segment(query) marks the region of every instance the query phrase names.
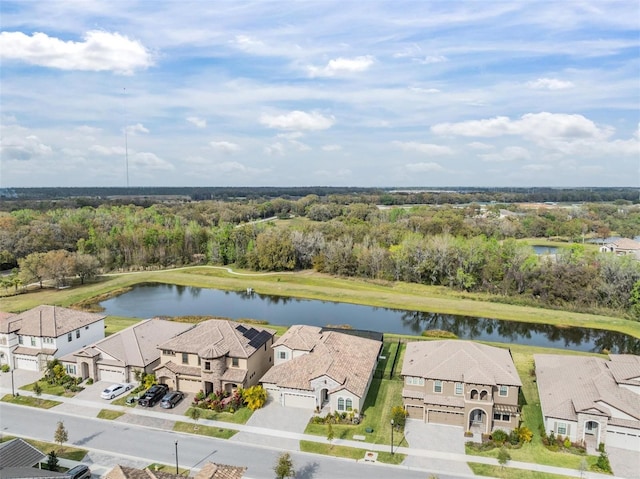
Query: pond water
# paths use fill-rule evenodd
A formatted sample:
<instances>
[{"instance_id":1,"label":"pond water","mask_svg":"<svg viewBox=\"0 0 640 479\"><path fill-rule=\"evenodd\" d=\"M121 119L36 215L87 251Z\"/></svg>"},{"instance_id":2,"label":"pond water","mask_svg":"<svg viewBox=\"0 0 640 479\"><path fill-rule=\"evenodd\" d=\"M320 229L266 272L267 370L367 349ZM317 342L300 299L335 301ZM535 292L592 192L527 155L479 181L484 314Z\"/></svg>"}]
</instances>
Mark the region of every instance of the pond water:
<instances>
[{"instance_id":1,"label":"pond water","mask_svg":"<svg viewBox=\"0 0 640 479\"><path fill-rule=\"evenodd\" d=\"M548 325L444 314L390 309L334 302L311 300L261 294L161 284L138 285L131 291L100 303L107 315L132 317L144 319L159 316L208 316L235 319L250 319L265 320L274 325L304 324L317 326L340 325L349 324L352 328L391 333L418 335L427 330L444 330L456 334L459 338L542 346L584 351L599 352L605 349L613 353L629 353L640 354L640 340L618 333L586 328L565 328Z\"/></svg>"},{"instance_id":2,"label":"pond water","mask_svg":"<svg viewBox=\"0 0 640 479\"><path fill-rule=\"evenodd\" d=\"M533 245L532 248L533 248L536 255L544 255L557 254L558 252L558 247L554 246L537 245Z\"/></svg>"}]
</instances>

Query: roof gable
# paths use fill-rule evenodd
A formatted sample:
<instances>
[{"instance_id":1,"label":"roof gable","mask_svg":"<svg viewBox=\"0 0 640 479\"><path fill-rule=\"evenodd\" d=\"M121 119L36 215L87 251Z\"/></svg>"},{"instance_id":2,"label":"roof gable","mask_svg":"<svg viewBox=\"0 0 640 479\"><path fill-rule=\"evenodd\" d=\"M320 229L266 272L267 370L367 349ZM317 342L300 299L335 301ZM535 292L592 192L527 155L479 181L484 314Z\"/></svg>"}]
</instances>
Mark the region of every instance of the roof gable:
<instances>
[{"instance_id":1,"label":"roof gable","mask_svg":"<svg viewBox=\"0 0 640 479\"><path fill-rule=\"evenodd\" d=\"M31 467L46 458L46 455L22 439L21 438L17 438L0 444L0 468L15 467Z\"/></svg>"},{"instance_id":2,"label":"roof gable","mask_svg":"<svg viewBox=\"0 0 640 479\"><path fill-rule=\"evenodd\" d=\"M47 337L56 338L75 330L105 319L105 314L90 313L57 306L42 305L19 314L13 317L11 321L20 320L20 328L17 333L24 336Z\"/></svg>"}]
</instances>

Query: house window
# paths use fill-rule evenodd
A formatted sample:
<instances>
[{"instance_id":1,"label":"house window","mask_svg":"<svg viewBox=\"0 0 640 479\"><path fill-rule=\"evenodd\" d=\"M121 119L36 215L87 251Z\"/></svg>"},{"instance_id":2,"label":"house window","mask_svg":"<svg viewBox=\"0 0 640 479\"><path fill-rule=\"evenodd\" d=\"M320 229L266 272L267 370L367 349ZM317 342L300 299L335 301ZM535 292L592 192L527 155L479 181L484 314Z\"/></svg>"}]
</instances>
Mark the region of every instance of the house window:
<instances>
[{"instance_id":1,"label":"house window","mask_svg":"<svg viewBox=\"0 0 640 479\"><path fill-rule=\"evenodd\" d=\"M287 352L285 351L280 351L279 354L279 359L287 359Z\"/></svg>"},{"instance_id":2,"label":"house window","mask_svg":"<svg viewBox=\"0 0 640 479\"><path fill-rule=\"evenodd\" d=\"M338 398L338 410L340 411L344 411L345 407L345 403L344 398Z\"/></svg>"},{"instance_id":3,"label":"house window","mask_svg":"<svg viewBox=\"0 0 640 479\"><path fill-rule=\"evenodd\" d=\"M557 434L560 435L566 435L567 431L567 424L565 423L558 422L557 425Z\"/></svg>"},{"instance_id":4,"label":"house window","mask_svg":"<svg viewBox=\"0 0 640 479\"><path fill-rule=\"evenodd\" d=\"M232 358L232 367L239 367L239 359L237 358Z\"/></svg>"},{"instance_id":5,"label":"house window","mask_svg":"<svg viewBox=\"0 0 640 479\"><path fill-rule=\"evenodd\" d=\"M171 356L175 356L175 352L171 350L162 350L162 354L164 355Z\"/></svg>"},{"instance_id":6,"label":"house window","mask_svg":"<svg viewBox=\"0 0 640 479\"><path fill-rule=\"evenodd\" d=\"M458 395L462 395L463 393L463 384L461 383L455 383L455 394Z\"/></svg>"},{"instance_id":7,"label":"house window","mask_svg":"<svg viewBox=\"0 0 640 479\"><path fill-rule=\"evenodd\" d=\"M53 338L51 338L45 337L44 339L43 337L43 342L47 344L53 344Z\"/></svg>"},{"instance_id":8,"label":"house window","mask_svg":"<svg viewBox=\"0 0 640 479\"><path fill-rule=\"evenodd\" d=\"M189 360L188 353L182 353L182 363L184 364L188 364L189 362Z\"/></svg>"},{"instance_id":9,"label":"house window","mask_svg":"<svg viewBox=\"0 0 640 479\"><path fill-rule=\"evenodd\" d=\"M412 377L408 376L406 379L406 383L409 385L413 385L422 386L424 385L424 378L416 377Z\"/></svg>"},{"instance_id":10,"label":"house window","mask_svg":"<svg viewBox=\"0 0 640 479\"><path fill-rule=\"evenodd\" d=\"M211 369L211 365L210 361L205 361L204 364L204 370L206 371L210 371Z\"/></svg>"},{"instance_id":11,"label":"house window","mask_svg":"<svg viewBox=\"0 0 640 479\"><path fill-rule=\"evenodd\" d=\"M19 344L21 344L21 346L24 342L24 341L22 336L19 336L18 339Z\"/></svg>"},{"instance_id":12,"label":"house window","mask_svg":"<svg viewBox=\"0 0 640 479\"><path fill-rule=\"evenodd\" d=\"M493 420L500 421L509 422L510 420L510 415L508 414L494 413L493 418L495 419Z\"/></svg>"},{"instance_id":13,"label":"house window","mask_svg":"<svg viewBox=\"0 0 640 479\"><path fill-rule=\"evenodd\" d=\"M499 392L499 396L506 397L508 394L508 387L506 386L500 386Z\"/></svg>"},{"instance_id":14,"label":"house window","mask_svg":"<svg viewBox=\"0 0 640 479\"><path fill-rule=\"evenodd\" d=\"M77 330L76 331L76 338L80 338L80 329L79 329Z\"/></svg>"},{"instance_id":15,"label":"house window","mask_svg":"<svg viewBox=\"0 0 640 479\"><path fill-rule=\"evenodd\" d=\"M68 342L71 342L72 340L72 334L70 331L67 336Z\"/></svg>"},{"instance_id":16,"label":"house window","mask_svg":"<svg viewBox=\"0 0 640 479\"><path fill-rule=\"evenodd\" d=\"M434 393L441 393L442 391L442 381L440 380L435 380L434 383Z\"/></svg>"},{"instance_id":17,"label":"house window","mask_svg":"<svg viewBox=\"0 0 640 479\"><path fill-rule=\"evenodd\" d=\"M36 346L36 339L35 337L31 337L31 346Z\"/></svg>"},{"instance_id":18,"label":"house window","mask_svg":"<svg viewBox=\"0 0 640 479\"><path fill-rule=\"evenodd\" d=\"M76 373L76 365L68 364L65 367L66 373L70 375L75 375Z\"/></svg>"},{"instance_id":19,"label":"house window","mask_svg":"<svg viewBox=\"0 0 640 479\"><path fill-rule=\"evenodd\" d=\"M346 409L347 411L351 411L352 409L352 400L351 398L347 398L346 401Z\"/></svg>"}]
</instances>

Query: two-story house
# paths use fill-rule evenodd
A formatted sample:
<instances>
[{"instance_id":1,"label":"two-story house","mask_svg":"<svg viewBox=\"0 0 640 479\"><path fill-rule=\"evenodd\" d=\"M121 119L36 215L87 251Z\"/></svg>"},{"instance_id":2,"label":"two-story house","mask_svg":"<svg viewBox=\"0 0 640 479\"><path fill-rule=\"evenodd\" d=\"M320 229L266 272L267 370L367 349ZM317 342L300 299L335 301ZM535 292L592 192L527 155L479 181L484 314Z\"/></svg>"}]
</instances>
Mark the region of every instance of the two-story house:
<instances>
[{"instance_id":1,"label":"two-story house","mask_svg":"<svg viewBox=\"0 0 640 479\"><path fill-rule=\"evenodd\" d=\"M519 392L522 385L509 350L484 345L469 341L443 340L439 341L412 342L407 344L402 371L404 386L402 393L404 406L410 418L417 418L427 422L460 426L468 430L487 434L496 429L510 430L518 427L520 412L518 402Z\"/></svg>"},{"instance_id":2,"label":"two-story house","mask_svg":"<svg viewBox=\"0 0 640 479\"><path fill-rule=\"evenodd\" d=\"M44 371L47 362L55 357L60 357L96 341L104 337L104 321L105 315L80 311L56 306L42 305L2 320L2 339L6 342L7 350L1 351L8 355L6 364L12 364L14 368L38 371Z\"/></svg>"},{"instance_id":3,"label":"two-story house","mask_svg":"<svg viewBox=\"0 0 640 479\"><path fill-rule=\"evenodd\" d=\"M18 339L17 330L18 332L20 322L14 320L16 314L5 312L0 312L0 365L9 365L12 369L14 366L12 352L18 345Z\"/></svg>"},{"instance_id":4,"label":"two-story house","mask_svg":"<svg viewBox=\"0 0 640 479\"><path fill-rule=\"evenodd\" d=\"M197 392L201 390L208 394L220 390L230 391L236 388L246 388L256 384L260 378L273 364L271 347L274 341L275 331L267 328L249 325L227 320L213 319L199 323L192 328L159 345L160 353L160 364L154 372L160 383L166 384L173 389L189 392Z\"/></svg>"}]
</instances>

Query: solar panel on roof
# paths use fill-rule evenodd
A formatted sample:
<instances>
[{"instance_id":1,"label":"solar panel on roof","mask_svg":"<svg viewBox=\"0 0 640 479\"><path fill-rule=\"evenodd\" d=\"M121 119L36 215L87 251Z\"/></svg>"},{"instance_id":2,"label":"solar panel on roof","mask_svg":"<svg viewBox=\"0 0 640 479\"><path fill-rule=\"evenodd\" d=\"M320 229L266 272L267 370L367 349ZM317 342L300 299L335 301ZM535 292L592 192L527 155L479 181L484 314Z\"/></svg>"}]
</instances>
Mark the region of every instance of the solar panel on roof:
<instances>
[{"instance_id":1,"label":"solar panel on roof","mask_svg":"<svg viewBox=\"0 0 640 479\"><path fill-rule=\"evenodd\" d=\"M242 325L237 325L236 328L236 330L240 331L242 334L246 333L247 329Z\"/></svg>"},{"instance_id":2,"label":"solar panel on roof","mask_svg":"<svg viewBox=\"0 0 640 479\"><path fill-rule=\"evenodd\" d=\"M257 348L263 345L271 336L267 331L261 331L258 335L253 338L249 343L249 346L256 348Z\"/></svg>"},{"instance_id":3,"label":"solar panel on roof","mask_svg":"<svg viewBox=\"0 0 640 479\"><path fill-rule=\"evenodd\" d=\"M251 340L260 333L256 330L257 329L251 328L244 333L243 334L247 339Z\"/></svg>"}]
</instances>

